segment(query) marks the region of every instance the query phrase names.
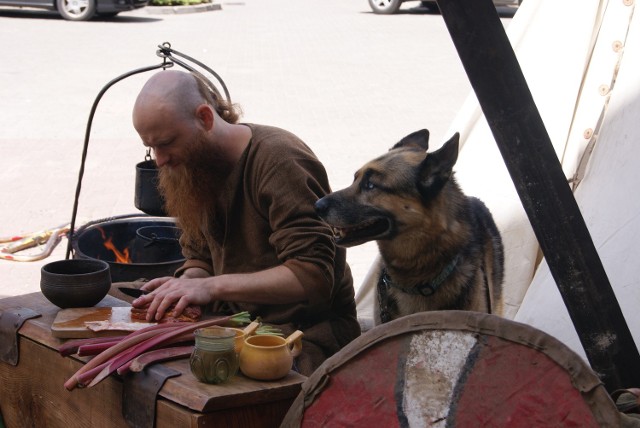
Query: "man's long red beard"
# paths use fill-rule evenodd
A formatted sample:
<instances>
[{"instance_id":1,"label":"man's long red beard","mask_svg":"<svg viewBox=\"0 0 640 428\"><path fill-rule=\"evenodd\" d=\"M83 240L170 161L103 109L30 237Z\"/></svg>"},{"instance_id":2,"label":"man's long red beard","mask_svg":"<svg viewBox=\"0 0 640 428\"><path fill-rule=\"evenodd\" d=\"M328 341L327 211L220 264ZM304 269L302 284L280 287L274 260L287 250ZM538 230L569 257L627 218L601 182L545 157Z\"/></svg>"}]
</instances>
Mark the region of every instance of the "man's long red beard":
<instances>
[{"instance_id":1,"label":"man's long red beard","mask_svg":"<svg viewBox=\"0 0 640 428\"><path fill-rule=\"evenodd\" d=\"M165 201L165 210L171 217L175 217L182 230L182 239L198 250L205 247L206 241L203 233L209 223L213 221L215 214L215 205L218 198L231 169L221 158L216 150L207 145L203 136L199 135L193 142L185 156L186 161L178 166L160 168L158 187Z\"/></svg>"}]
</instances>

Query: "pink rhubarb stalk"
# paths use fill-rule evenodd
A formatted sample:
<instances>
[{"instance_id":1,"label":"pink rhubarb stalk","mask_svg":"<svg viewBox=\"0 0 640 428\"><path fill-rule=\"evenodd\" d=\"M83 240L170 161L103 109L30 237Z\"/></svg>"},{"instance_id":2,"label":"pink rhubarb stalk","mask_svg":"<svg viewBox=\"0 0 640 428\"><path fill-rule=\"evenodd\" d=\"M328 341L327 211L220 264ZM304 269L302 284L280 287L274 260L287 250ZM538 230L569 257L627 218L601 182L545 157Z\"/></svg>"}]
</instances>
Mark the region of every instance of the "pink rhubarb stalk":
<instances>
[{"instance_id":1,"label":"pink rhubarb stalk","mask_svg":"<svg viewBox=\"0 0 640 428\"><path fill-rule=\"evenodd\" d=\"M113 373L121 366L139 355L157 346L161 346L171 339L186 333L192 333L197 329L221 324L230 320L233 316L226 317L212 320L201 321L196 323L178 323L181 324L190 324L192 325L180 326L174 330L164 332L148 339L127 351L121 353L113 357L109 366L103 369L93 380L87 387L94 386Z\"/></svg>"},{"instance_id":2,"label":"pink rhubarb stalk","mask_svg":"<svg viewBox=\"0 0 640 428\"><path fill-rule=\"evenodd\" d=\"M107 341L99 343L93 343L81 345L77 348L76 354L79 356L93 356L98 354L120 342L121 339L117 340Z\"/></svg>"},{"instance_id":3,"label":"pink rhubarb stalk","mask_svg":"<svg viewBox=\"0 0 640 428\"><path fill-rule=\"evenodd\" d=\"M130 337L128 336L123 336L116 338L118 340L100 342L98 343L90 343L84 344L79 346L76 353L79 356L91 356L96 355L116 344L125 337ZM156 332L167 330L176 327L169 325L165 324L160 326L156 325L146 328L145 331L158 331Z\"/></svg>"},{"instance_id":4,"label":"pink rhubarb stalk","mask_svg":"<svg viewBox=\"0 0 640 428\"><path fill-rule=\"evenodd\" d=\"M231 321L237 321L238 317L249 315L246 313L240 313L235 315L202 321L196 323L184 322L169 324L161 324L134 332L124 338L118 343L95 356L66 381L64 385L66 389L71 390L79 385L94 386L128 361L153 348L168 343L180 336L188 333L192 333L197 329L217 325L224 325ZM92 374L99 370L99 372L88 385L87 384ZM82 382L79 382L79 376L91 370L91 372L82 376ZM132 348L136 352L131 352ZM164 326L164 329L159 326Z\"/></svg>"},{"instance_id":5,"label":"pink rhubarb stalk","mask_svg":"<svg viewBox=\"0 0 640 428\"><path fill-rule=\"evenodd\" d=\"M142 329L129 333L123 333L122 335L118 335L101 337L85 338L70 340L59 346L57 351L63 356L67 356L76 354L81 346L97 344L109 342L116 342L125 338L149 331L160 330L172 327L169 323L164 324L154 324Z\"/></svg>"},{"instance_id":6,"label":"pink rhubarb stalk","mask_svg":"<svg viewBox=\"0 0 640 428\"><path fill-rule=\"evenodd\" d=\"M78 353L78 348L85 345L96 344L118 341L127 336L125 334L120 336L101 337L95 338L87 338L71 340L68 341L58 347L58 352L63 356L67 356Z\"/></svg>"},{"instance_id":7,"label":"pink rhubarb stalk","mask_svg":"<svg viewBox=\"0 0 640 428\"><path fill-rule=\"evenodd\" d=\"M95 376L99 373L106 367L109 365L109 361L106 361L93 368L90 369L76 376L78 386L83 387L87 386L87 384L91 382Z\"/></svg>"},{"instance_id":8,"label":"pink rhubarb stalk","mask_svg":"<svg viewBox=\"0 0 640 428\"><path fill-rule=\"evenodd\" d=\"M193 332L189 332L173 337L153 347L150 351L153 350L171 347L178 344L193 343L194 341ZM129 369L128 365L132 360L140 355L139 348L142 344L134 346L128 350L121 353L118 357L128 362L118 367L117 371L119 375L126 373Z\"/></svg>"},{"instance_id":9,"label":"pink rhubarb stalk","mask_svg":"<svg viewBox=\"0 0 640 428\"><path fill-rule=\"evenodd\" d=\"M193 345L166 348L161 348L146 352L140 355L126 363L117 370L118 374L122 375L130 371L135 372L143 371L146 366L157 363L186 357L189 357L193 351L194 347Z\"/></svg>"},{"instance_id":10,"label":"pink rhubarb stalk","mask_svg":"<svg viewBox=\"0 0 640 428\"><path fill-rule=\"evenodd\" d=\"M156 335L161 334L162 330L160 332L152 330L146 331L141 330L132 333L113 346L92 358L67 380L64 385L67 390L73 390L78 384L78 376L83 373L88 371L108 361L108 360L134 345L144 341Z\"/></svg>"}]
</instances>

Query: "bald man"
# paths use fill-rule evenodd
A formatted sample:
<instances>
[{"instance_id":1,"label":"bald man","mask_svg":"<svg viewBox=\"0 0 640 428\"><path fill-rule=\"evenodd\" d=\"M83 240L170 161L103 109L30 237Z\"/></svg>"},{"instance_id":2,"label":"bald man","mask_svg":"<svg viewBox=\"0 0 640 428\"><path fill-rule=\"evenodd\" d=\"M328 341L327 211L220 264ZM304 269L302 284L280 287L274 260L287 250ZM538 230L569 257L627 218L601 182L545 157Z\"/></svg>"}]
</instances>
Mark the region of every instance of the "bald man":
<instances>
[{"instance_id":1,"label":"bald man","mask_svg":"<svg viewBox=\"0 0 640 428\"><path fill-rule=\"evenodd\" d=\"M154 74L144 86L136 100L133 111L133 123L145 146L152 150L160 170L159 188L165 199L165 210L177 220L183 231L181 242L186 262L172 277L155 278L141 288L152 292L133 301L135 307L148 307L149 319L159 319L173 303L178 314L189 304L201 305L215 313L234 313L245 311L269 324L279 326L286 336L296 330L304 331L303 352L296 360L296 369L307 376L324 361L360 334L356 313L353 284L344 249L335 246L331 231L314 212L314 201L331 192L325 169L309 148L295 135L278 128L239 122L238 108L217 97L202 80L190 73L170 70Z\"/></svg>"}]
</instances>

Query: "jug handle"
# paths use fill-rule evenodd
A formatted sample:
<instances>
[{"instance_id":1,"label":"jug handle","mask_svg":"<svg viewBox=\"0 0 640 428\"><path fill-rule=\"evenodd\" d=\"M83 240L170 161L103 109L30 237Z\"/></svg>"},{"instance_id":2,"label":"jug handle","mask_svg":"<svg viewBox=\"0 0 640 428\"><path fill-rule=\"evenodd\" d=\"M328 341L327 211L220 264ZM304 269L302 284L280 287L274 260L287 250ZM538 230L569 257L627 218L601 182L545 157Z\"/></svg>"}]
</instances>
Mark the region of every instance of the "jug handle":
<instances>
[{"instance_id":1,"label":"jug handle","mask_svg":"<svg viewBox=\"0 0 640 428\"><path fill-rule=\"evenodd\" d=\"M291 335L286 338L286 342L288 346L293 357L297 357L301 353L302 347L302 341L303 333L299 330L295 330Z\"/></svg>"},{"instance_id":2,"label":"jug handle","mask_svg":"<svg viewBox=\"0 0 640 428\"><path fill-rule=\"evenodd\" d=\"M243 329L244 336L247 337L253 335L257 329L260 325L259 321L254 321L249 324Z\"/></svg>"}]
</instances>

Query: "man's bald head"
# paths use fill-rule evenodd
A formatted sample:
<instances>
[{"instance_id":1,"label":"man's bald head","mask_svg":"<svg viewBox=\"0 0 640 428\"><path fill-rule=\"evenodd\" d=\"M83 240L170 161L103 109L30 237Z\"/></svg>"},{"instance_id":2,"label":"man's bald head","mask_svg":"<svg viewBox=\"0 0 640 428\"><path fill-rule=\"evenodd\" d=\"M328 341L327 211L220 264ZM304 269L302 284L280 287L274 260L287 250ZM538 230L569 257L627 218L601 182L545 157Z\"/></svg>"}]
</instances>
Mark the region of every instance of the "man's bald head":
<instances>
[{"instance_id":1,"label":"man's bald head","mask_svg":"<svg viewBox=\"0 0 640 428\"><path fill-rule=\"evenodd\" d=\"M239 106L232 104L227 100L220 98L204 80L190 73L176 70L166 70L153 75L143 87L135 103L133 111L133 119L134 127L138 128L137 123L146 115L154 114L154 112L162 111L177 119L186 119L193 118L198 107L203 104L210 105L215 113L229 123L237 123L241 114Z\"/></svg>"},{"instance_id":2,"label":"man's bald head","mask_svg":"<svg viewBox=\"0 0 640 428\"><path fill-rule=\"evenodd\" d=\"M152 76L143 87L136 100L133 111L134 127L141 116L148 114L153 114L154 111L162 110L173 115L177 119L184 119L193 117L198 106L207 102L200 92L196 78L189 73L172 70L166 70L158 73Z\"/></svg>"}]
</instances>

